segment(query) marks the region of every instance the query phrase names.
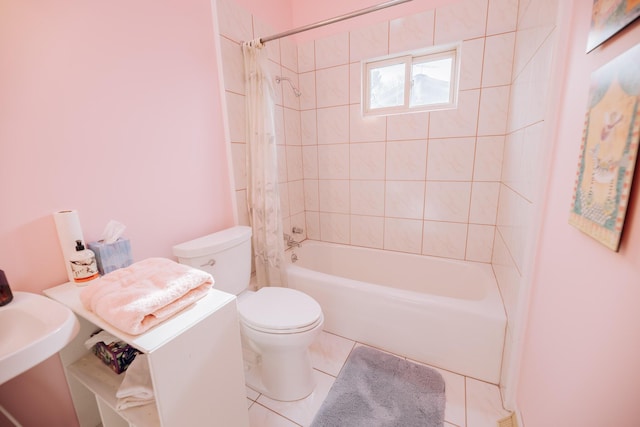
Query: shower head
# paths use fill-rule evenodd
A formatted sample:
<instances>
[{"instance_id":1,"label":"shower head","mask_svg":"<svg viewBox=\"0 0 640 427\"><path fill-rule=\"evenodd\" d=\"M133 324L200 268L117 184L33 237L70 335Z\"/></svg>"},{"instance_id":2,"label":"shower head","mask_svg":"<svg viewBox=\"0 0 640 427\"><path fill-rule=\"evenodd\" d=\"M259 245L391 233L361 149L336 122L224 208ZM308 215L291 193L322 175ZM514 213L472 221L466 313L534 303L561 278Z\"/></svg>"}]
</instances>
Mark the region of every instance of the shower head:
<instances>
[{"instance_id":1,"label":"shower head","mask_svg":"<svg viewBox=\"0 0 640 427\"><path fill-rule=\"evenodd\" d=\"M290 78L281 76L275 76L275 80L278 84L282 81L287 81L291 87L296 97L300 97L301 93L295 85L291 82Z\"/></svg>"}]
</instances>

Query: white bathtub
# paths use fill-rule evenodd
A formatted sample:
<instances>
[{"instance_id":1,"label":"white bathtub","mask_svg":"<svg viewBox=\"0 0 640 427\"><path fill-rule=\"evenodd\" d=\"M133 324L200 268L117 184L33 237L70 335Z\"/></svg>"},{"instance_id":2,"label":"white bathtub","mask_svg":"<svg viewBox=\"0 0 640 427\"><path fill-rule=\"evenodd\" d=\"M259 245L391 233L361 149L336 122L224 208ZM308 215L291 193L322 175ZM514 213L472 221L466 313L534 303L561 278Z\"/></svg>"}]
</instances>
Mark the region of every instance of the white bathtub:
<instances>
[{"instance_id":1,"label":"white bathtub","mask_svg":"<svg viewBox=\"0 0 640 427\"><path fill-rule=\"evenodd\" d=\"M324 311L326 331L431 365L495 384L499 382L506 321L504 310L491 265L348 246L307 240L293 251L299 259L287 265L288 286L303 291L318 301ZM285 258L290 259L292 251L288 251Z\"/></svg>"}]
</instances>

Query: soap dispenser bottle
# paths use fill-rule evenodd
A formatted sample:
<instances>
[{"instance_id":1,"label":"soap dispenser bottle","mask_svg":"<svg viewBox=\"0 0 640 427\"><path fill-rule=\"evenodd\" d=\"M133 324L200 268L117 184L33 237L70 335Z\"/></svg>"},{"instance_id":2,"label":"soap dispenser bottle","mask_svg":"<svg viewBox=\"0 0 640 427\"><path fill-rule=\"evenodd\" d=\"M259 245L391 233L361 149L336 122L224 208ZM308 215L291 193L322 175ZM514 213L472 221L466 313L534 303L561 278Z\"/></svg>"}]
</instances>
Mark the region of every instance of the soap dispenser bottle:
<instances>
[{"instance_id":1,"label":"soap dispenser bottle","mask_svg":"<svg viewBox=\"0 0 640 427\"><path fill-rule=\"evenodd\" d=\"M7 304L12 301L13 297L11 290L4 271L0 270L0 306L3 306Z\"/></svg>"},{"instance_id":2,"label":"soap dispenser bottle","mask_svg":"<svg viewBox=\"0 0 640 427\"><path fill-rule=\"evenodd\" d=\"M86 249L81 240L76 240L76 244L75 251L69 258L73 275L74 282L82 284L99 277L99 273L94 252L88 249Z\"/></svg>"}]
</instances>

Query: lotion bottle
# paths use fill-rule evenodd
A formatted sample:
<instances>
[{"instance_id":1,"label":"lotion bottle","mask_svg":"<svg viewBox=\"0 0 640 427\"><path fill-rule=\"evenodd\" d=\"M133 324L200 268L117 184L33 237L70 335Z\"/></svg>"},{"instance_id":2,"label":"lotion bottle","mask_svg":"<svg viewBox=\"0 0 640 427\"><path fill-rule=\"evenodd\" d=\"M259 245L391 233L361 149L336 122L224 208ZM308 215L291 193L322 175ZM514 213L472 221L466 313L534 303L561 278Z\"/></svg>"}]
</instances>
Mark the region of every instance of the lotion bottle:
<instances>
[{"instance_id":1,"label":"lotion bottle","mask_svg":"<svg viewBox=\"0 0 640 427\"><path fill-rule=\"evenodd\" d=\"M0 306L3 306L7 304L12 301L13 297L9 284L4 271L0 270Z\"/></svg>"},{"instance_id":2,"label":"lotion bottle","mask_svg":"<svg viewBox=\"0 0 640 427\"><path fill-rule=\"evenodd\" d=\"M74 280L77 284L84 284L89 281L99 277L99 273L94 252L88 249L86 249L81 240L76 240L76 251L69 258Z\"/></svg>"}]
</instances>

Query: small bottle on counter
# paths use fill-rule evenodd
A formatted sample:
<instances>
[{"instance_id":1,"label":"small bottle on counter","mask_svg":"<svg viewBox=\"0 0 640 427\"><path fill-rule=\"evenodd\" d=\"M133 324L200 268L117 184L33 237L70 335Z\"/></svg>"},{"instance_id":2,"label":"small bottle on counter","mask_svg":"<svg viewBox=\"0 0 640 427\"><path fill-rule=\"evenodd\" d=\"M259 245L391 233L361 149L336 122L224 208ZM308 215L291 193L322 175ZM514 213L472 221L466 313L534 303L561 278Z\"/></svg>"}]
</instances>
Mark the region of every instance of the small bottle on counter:
<instances>
[{"instance_id":1,"label":"small bottle on counter","mask_svg":"<svg viewBox=\"0 0 640 427\"><path fill-rule=\"evenodd\" d=\"M3 306L7 304L12 301L13 297L9 284L4 271L0 270L0 306Z\"/></svg>"},{"instance_id":2,"label":"small bottle on counter","mask_svg":"<svg viewBox=\"0 0 640 427\"><path fill-rule=\"evenodd\" d=\"M74 282L81 284L97 278L99 277L99 272L94 252L88 249L86 249L81 240L76 240L76 251L69 257L74 280Z\"/></svg>"}]
</instances>

